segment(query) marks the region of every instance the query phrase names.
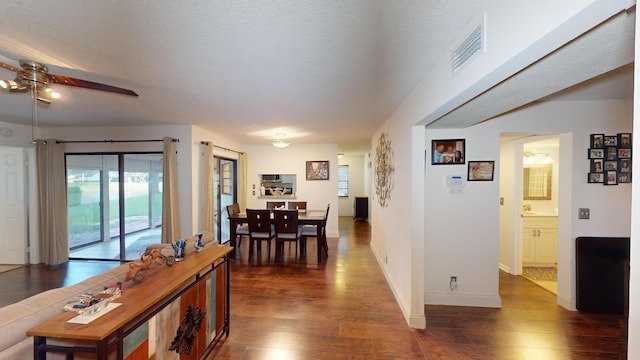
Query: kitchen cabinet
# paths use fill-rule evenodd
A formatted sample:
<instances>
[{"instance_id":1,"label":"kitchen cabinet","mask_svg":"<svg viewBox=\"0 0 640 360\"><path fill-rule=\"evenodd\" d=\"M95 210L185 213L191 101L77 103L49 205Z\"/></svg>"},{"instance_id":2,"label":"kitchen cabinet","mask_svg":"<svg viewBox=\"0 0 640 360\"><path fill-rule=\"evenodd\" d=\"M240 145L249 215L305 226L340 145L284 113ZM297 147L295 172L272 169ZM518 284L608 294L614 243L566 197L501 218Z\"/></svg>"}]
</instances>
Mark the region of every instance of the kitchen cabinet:
<instances>
[{"instance_id":1,"label":"kitchen cabinet","mask_svg":"<svg viewBox=\"0 0 640 360\"><path fill-rule=\"evenodd\" d=\"M533 216L525 215L522 219L522 245L523 265L548 266L557 263L557 242L558 238L557 231L557 216Z\"/></svg>"}]
</instances>

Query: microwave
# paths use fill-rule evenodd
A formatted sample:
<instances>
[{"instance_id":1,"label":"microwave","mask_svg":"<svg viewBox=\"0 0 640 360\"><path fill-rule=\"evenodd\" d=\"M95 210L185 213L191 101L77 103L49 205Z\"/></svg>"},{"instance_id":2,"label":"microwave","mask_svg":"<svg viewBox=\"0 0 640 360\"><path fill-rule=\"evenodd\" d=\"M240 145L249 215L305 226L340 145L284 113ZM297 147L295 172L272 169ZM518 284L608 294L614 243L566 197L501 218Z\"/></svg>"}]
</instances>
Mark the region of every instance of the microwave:
<instances>
[{"instance_id":1,"label":"microwave","mask_svg":"<svg viewBox=\"0 0 640 360\"><path fill-rule=\"evenodd\" d=\"M279 174L263 174L262 177L262 182L279 182L281 179Z\"/></svg>"}]
</instances>

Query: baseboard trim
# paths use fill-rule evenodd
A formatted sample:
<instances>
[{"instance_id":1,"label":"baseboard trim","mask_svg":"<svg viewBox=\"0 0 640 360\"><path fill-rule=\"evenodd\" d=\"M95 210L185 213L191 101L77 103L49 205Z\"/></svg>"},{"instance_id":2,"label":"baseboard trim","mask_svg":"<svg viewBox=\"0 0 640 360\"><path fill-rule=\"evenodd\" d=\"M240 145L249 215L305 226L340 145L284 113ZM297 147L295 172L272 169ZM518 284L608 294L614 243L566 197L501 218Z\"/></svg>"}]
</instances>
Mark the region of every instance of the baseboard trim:
<instances>
[{"instance_id":1,"label":"baseboard trim","mask_svg":"<svg viewBox=\"0 0 640 360\"><path fill-rule=\"evenodd\" d=\"M463 294L458 293L454 295L441 293L425 293L425 303L428 305L464 306L476 307L501 308L501 299L499 295L491 296L493 295L485 295Z\"/></svg>"},{"instance_id":2,"label":"baseboard trim","mask_svg":"<svg viewBox=\"0 0 640 360\"><path fill-rule=\"evenodd\" d=\"M562 307L570 311L577 311L576 302L576 300L569 297L564 296L558 293L557 296L557 304Z\"/></svg>"}]
</instances>

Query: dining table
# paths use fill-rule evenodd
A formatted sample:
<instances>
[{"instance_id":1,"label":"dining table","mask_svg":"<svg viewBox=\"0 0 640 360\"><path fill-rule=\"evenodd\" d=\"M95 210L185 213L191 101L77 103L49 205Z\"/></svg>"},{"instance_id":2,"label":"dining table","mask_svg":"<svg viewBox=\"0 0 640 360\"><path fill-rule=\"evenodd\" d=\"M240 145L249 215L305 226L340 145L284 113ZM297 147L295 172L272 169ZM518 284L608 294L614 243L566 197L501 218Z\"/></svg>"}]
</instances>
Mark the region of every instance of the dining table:
<instances>
[{"instance_id":1,"label":"dining table","mask_svg":"<svg viewBox=\"0 0 640 360\"><path fill-rule=\"evenodd\" d=\"M299 210L298 215L298 221L299 225L315 226L316 230L317 246L317 255L318 263L322 262L323 254L325 251L322 234L322 227L326 214L326 210L314 210L309 209L305 210ZM237 214L229 216L230 236L230 246L234 248L229 255L231 259L235 259L236 239L237 239L236 228L237 226L248 223L246 212L241 212ZM274 223L273 211L270 222ZM304 250L301 250L301 255L304 255ZM306 250L306 243L304 247Z\"/></svg>"}]
</instances>

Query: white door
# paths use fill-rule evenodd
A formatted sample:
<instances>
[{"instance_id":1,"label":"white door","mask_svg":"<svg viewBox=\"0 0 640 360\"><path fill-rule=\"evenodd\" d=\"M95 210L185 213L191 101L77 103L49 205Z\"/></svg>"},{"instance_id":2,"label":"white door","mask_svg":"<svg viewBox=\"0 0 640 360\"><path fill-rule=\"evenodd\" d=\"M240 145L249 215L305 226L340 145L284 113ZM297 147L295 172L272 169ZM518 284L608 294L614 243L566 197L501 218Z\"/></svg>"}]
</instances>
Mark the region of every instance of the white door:
<instances>
[{"instance_id":1,"label":"white door","mask_svg":"<svg viewBox=\"0 0 640 360\"><path fill-rule=\"evenodd\" d=\"M25 179L24 172L24 157L22 148L6 147L0 147L0 264L25 264L27 259L26 253L25 208L25 190L24 185Z\"/></svg>"}]
</instances>

